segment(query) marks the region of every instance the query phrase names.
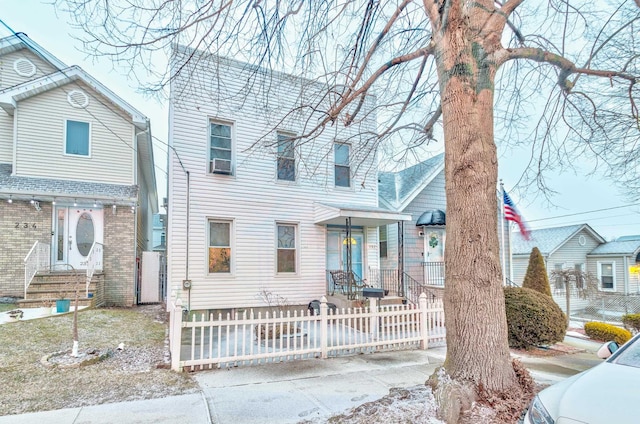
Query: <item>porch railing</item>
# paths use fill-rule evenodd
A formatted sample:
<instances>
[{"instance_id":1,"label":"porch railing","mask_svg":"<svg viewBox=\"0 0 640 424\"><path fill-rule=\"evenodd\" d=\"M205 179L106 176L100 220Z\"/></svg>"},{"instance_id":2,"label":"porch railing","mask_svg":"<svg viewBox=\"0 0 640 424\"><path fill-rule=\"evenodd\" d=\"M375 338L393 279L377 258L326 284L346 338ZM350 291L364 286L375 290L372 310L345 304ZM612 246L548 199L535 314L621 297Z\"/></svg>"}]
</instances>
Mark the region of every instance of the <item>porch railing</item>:
<instances>
[{"instance_id":1,"label":"porch railing","mask_svg":"<svg viewBox=\"0 0 640 424\"><path fill-rule=\"evenodd\" d=\"M25 283L24 285L25 299L27 294L27 290L37 272L47 270L50 266L50 245L39 241L36 241L24 259L25 275Z\"/></svg>"},{"instance_id":2,"label":"porch railing","mask_svg":"<svg viewBox=\"0 0 640 424\"><path fill-rule=\"evenodd\" d=\"M368 271L368 281L371 286L382 289L390 295L403 297L403 288L400 282L399 273L399 269L384 269L370 268Z\"/></svg>"},{"instance_id":3,"label":"porch railing","mask_svg":"<svg viewBox=\"0 0 640 424\"><path fill-rule=\"evenodd\" d=\"M104 245L98 242L94 242L87 257L87 264L86 291L86 296L89 297L89 289L92 278L96 271L101 271L103 268L103 253Z\"/></svg>"},{"instance_id":4,"label":"porch railing","mask_svg":"<svg viewBox=\"0 0 640 424\"><path fill-rule=\"evenodd\" d=\"M444 287L445 281L445 269L444 262L422 262L424 275L424 285L431 286Z\"/></svg>"},{"instance_id":5,"label":"porch railing","mask_svg":"<svg viewBox=\"0 0 640 424\"><path fill-rule=\"evenodd\" d=\"M405 297L409 303L416 304L418 303L420 294L424 293L429 301L434 301L442 296L439 296L432 290L422 284L405 272L402 276L403 278L403 285L405 293Z\"/></svg>"}]
</instances>

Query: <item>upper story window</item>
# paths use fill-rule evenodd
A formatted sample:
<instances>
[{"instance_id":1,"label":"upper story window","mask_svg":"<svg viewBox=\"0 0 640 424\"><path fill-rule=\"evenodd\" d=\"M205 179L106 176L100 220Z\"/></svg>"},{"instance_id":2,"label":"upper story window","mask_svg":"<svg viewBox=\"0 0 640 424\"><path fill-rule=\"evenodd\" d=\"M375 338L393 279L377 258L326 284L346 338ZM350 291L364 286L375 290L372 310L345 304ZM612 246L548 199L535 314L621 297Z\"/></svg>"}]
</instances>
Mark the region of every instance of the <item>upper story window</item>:
<instances>
[{"instance_id":1,"label":"upper story window","mask_svg":"<svg viewBox=\"0 0 640 424\"><path fill-rule=\"evenodd\" d=\"M335 187L350 187L350 145L342 143L334 143L334 154L335 168L334 172L335 178Z\"/></svg>"},{"instance_id":2,"label":"upper story window","mask_svg":"<svg viewBox=\"0 0 640 424\"><path fill-rule=\"evenodd\" d=\"M67 120L65 130L65 154L72 155L89 156L90 148L90 124L86 122Z\"/></svg>"},{"instance_id":3,"label":"upper story window","mask_svg":"<svg viewBox=\"0 0 640 424\"><path fill-rule=\"evenodd\" d=\"M231 261L232 257L231 244L231 222L227 221L215 221L211 220L209 223L208 273L231 273Z\"/></svg>"},{"instance_id":4,"label":"upper story window","mask_svg":"<svg viewBox=\"0 0 640 424\"><path fill-rule=\"evenodd\" d=\"M295 273L297 260L296 258L297 246L296 240L297 226L289 224L277 224L277 273Z\"/></svg>"},{"instance_id":5,"label":"upper story window","mask_svg":"<svg viewBox=\"0 0 640 424\"><path fill-rule=\"evenodd\" d=\"M285 181L295 181L295 173L296 169L295 162L295 144L292 136L282 133L277 133L277 140L278 144L277 149L277 179Z\"/></svg>"},{"instance_id":6,"label":"upper story window","mask_svg":"<svg viewBox=\"0 0 640 424\"><path fill-rule=\"evenodd\" d=\"M388 226L384 225L380 227L379 228L379 254L380 258L386 258L388 255L387 251L388 247L387 242L387 227Z\"/></svg>"},{"instance_id":7,"label":"upper story window","mask_svg":"<svg viewBox=\"0 0 640 424\"><path fill-rule=\"evenodd\" d=\"M232 125L218 122L210 122L210 152L209 159L210 163L209 168L209 172L219 174L225 174L229 175L233 174L232 165L232 151L233 145L232 132Z\"/></svg>"},{"instance_id":8,"label":"upper story window","mask_svg":"<svg viewBox=\"0 0 640 424\"><path fill-rule=\"evenodd\" d=\"M598 262L598 267L597 269L598 273L598 277L600 284L600 290L615 290L615 262Z\"/></svg>"}]
</instances>

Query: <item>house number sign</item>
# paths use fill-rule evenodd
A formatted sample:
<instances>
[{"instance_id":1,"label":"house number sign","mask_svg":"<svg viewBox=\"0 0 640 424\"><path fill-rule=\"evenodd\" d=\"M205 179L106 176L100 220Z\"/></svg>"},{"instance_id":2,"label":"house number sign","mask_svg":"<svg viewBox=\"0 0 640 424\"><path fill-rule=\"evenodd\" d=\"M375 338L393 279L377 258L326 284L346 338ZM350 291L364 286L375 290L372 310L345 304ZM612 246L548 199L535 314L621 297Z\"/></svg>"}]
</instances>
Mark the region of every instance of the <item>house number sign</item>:
<instances>
[{"instance_id":1,"label":"house number sign","mask_svg":"<svg viewBox=\"0 0 640 424\"><path fill-rule=\"evenodd\" d=\"M17 229L36 229L37 227L36 223L29 223L23 222L25 223L15 222L14 224L14 228Z\"/></svg>"}]
</instances>

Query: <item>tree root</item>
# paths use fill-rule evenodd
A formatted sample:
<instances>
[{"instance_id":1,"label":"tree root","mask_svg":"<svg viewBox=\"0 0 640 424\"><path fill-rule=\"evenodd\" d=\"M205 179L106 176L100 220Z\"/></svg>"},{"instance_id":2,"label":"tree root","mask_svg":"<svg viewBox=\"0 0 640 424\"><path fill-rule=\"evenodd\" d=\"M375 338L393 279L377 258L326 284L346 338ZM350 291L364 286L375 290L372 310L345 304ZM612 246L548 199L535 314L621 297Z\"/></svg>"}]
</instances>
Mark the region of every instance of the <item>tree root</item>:
<instances>
[{"instance_id":1,"label":"tree root","mask_svg":"<svg viewBox=\"0 0 640 424\"><path fill-rule=\"evenodd\" d=\"M501 392L487 390L481 385L477 386L471 382L455 381L448 375L443 367L438 368L426 383L432 390L436 401L438 418L449 424L464 423L476 423L481 416L483 422L490 423L516 423L538 390L538 388L528 371L518 360L513 360L512 365L518 381L518 389Z\"/></svg>"}]
</instances>

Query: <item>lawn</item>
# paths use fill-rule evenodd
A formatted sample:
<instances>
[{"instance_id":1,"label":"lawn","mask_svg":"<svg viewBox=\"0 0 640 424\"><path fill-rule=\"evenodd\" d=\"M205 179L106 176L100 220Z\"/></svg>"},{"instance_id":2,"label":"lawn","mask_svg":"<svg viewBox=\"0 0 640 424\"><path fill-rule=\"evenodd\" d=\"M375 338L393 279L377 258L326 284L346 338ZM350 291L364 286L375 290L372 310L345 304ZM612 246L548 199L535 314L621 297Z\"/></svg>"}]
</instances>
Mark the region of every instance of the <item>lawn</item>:
<instances>
[{"instance_id":1,"label":"lawn","mask_svg":"<svg viewBox=\"0 0 640 424\"><path fill-rule=\"evenodd\" d=\"M0 415L5 415L131 400L147 399L196 391L196 383L185 373L175 373L166 368L165 346L166 316L161 305L127 308L86 309L78 313L80 353L89 349L108 350L109 356L104 360L95 364L82 367L66 368L47 367L41 363L41 358L48 354L70 349L72 345L72 314L63 315L5 324L0 326L0 380L3 386L0 395ZM124 343L124 350L117 349L120 343Z\"/></svg>"},{"instance_id":2,"label":"lawn","mask_svg":"<svg viewBox=\"0 0 640 424\"><path fill-rule=\"evenodd\" d=\"M3 312L11 310L16 308L17 305L12 303L0 303L0 313Z\"/></svg>"}]
</instances>

